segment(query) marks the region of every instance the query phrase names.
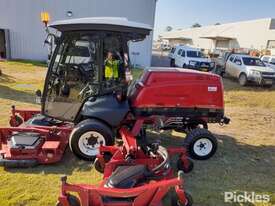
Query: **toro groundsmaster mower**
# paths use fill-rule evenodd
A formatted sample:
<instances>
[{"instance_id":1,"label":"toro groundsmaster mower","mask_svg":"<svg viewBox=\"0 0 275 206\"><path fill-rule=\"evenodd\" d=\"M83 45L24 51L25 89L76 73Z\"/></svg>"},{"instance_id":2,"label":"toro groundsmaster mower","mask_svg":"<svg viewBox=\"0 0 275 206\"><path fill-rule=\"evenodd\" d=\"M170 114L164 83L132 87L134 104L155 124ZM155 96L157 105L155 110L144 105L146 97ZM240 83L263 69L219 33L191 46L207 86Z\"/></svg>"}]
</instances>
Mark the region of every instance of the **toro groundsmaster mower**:
<instances>
[{"instance_id":1,"label":"toro groundsmaster mower","mask_svg":"<svg viewBox=\"0 0 275 206\"><path fill-rule=\"evenodd\" d=\"M143 24L132 22L122 18L85 18L60 21L54 23L49 26L59 31L60 35L49 34L50 43L55 45L55 49L51 57L41 100L42 106L42 111L18 110L13 106L9 128L0 128L0 164L9 167L21 167L53 163L60 160L68 144L75 155L86 160L94 160L99 153L100 146L113 146L116 138L121 138L121 129L127 129L135 137L145 136L148 126L154 130L175 130L188 133L182 145L187 149L192 158L204 160L209 158L216 152L217 142L215 138L207 129L207 123L228 123L229 121L224 115L223 88L221 79L215 75L174 68L150 68L144 71L140 78L130 84L127 77L130 70L130 64L128 44L144 40L151 30L149 26Z\"/></svg>"}]
</instances>

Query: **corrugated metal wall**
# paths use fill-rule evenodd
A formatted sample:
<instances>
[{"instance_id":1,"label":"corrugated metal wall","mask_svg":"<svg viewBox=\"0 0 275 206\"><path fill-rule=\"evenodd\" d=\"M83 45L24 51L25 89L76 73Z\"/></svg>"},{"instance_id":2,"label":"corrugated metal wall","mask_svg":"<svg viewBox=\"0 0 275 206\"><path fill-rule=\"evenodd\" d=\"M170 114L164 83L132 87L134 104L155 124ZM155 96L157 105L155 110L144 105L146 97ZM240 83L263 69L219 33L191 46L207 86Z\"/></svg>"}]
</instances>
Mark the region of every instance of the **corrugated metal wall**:
<instances>
[{"instance_id":1,"label":"corrugated metal wall","mask_svg":"<svg viewBox=\"0 0 275 206\"><path fill-rule=\"evenodd\" d=\"M74 0L0 0L0 28L9 29L10 33L10 37L11 57L17 59L24 59L45 60L47 57L47 48L42 46L46 35L42 24L40 21L40 12L44 10L49 12L52 20L68 19L67 15L67 11L73 11L73 18L100 16L108 16L125 17L131 20L149 24L153 27L154 25L155 8L156 0ZM137 54L133 58L134 62L144 66L149 66L151 59L152 35L143 42L131 45L131 53Z\"/></svg>"}]
</instances>

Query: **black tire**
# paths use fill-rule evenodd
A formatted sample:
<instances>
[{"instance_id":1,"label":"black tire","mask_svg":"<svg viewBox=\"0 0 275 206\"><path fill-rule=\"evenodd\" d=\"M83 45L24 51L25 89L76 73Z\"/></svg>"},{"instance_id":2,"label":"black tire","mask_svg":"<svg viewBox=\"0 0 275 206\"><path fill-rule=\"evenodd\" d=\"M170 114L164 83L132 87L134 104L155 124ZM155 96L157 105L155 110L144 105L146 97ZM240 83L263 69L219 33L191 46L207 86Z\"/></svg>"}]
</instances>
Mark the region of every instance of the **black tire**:
<instances>
[{"instance_id":1,"label":"black tire","mask_svg":"<svg viewBox=\"0 0 275 206\"><path fill-rule=\"evenodd\" d=\"M68 195L67 198L68 201L70 206L81 206L80 202L78 198L72 195ZM63 206L62 203L59 202L55 205L58 206Z\"/></svg>"},{"instance_id":2,"label":"black tire","mask_svg":"<svg viewBox=\"0 0 275 206\"><path fill-rule=\"evenodd\" d=\"M186 204L182 204L180 203L176 194L173 195L171 199L171 206L192 206L193 204L193 199L191 195L189 193L185 192L185 197L186 195L187 202Z\"/></svg>"},{"instance_id":3,"label":"black tire","mask_svg":"<svg viewBox=\"0 0 275 206\"><path fill-rule=\"evenodd\" d=\"M248 81L247 79L247 75L243 73L241 75L240 73L239 80L239 84L242 86L246 86Z\"/></svg>"},{"instance_id":4,"label":"black tire","mask_svg":"<svg viewBox=\"0 0 275 206\"><path fill-rule=\"evenodd\" d=\"M185 147L186 147L191 158L198 160L206 160L212 157L216 152L218 144L216 138L212 133L205 129L198 128L191 131L187 135L184 142ZM200 147L201 152L199 155L198 151L195 150L195 146ZM209 147L211 148L207 148L207 146Z\"/></svg>"},{"instance_id":5,"label":"black tire","mask_svg":"<svg viewBox=\"0 0 275 206\"><path fill-rule=\"evenodd\" d=\"M79 142L81 137L86 133L90 132L94 132L98 133L103 136L103 137L105 141L105 145L112 145L114 144L114 140L112 130L105 124L97 120L92 119L88 119L79 123L72 132L70 136L69 142L69 146L71 150L75 155L81 159L89 161L94 161L96 157L96 153L95 155L90 155L83 153L79 147ZM88 148L87 151L89 150Z\"/></svg>"},{"instance_id":6,"label":"black tire","mask_svg":"<svg viewBox=\"0 0 275 206\"><path fill-rule=\"evenodd\" d=\"M175 67L175 61L176 60L172 59L170 61L170 67Z\"/></svg>"},{"instance_id":7,"label":"black tire","mask_svg":"<svg viewBox=\"0 0 275 206\"><path fill-rule=\"evenodd\" d=\"M193 170L194 166L194 164L192 160L190 158L189 161L189 165L187 166L185 166L181 160L182 159L178 159L177 164L177 168L179 172L180 170L187 174L188 173L189 173Z\"/></svg>"}]
</instances>

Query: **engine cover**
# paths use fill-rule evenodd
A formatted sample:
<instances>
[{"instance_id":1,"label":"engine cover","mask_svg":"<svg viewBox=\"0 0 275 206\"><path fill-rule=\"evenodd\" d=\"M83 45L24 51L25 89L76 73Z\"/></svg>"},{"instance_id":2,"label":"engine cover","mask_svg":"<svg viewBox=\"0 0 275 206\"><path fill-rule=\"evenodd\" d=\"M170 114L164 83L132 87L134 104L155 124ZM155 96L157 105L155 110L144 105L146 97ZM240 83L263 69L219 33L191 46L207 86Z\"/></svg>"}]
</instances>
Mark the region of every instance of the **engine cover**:
<instances>
[{"instance_id":1,"label":"engine cover","mask_svg":"<svg viewBox=\"0 0 275 206\"><path fill-rule=\"evenodd\" d=\"M223 117L224 113L223 86L221 78L216 75L208 73L185 69L173 68L153 68L145 71L134 87L133 86L129 92L129 97L131 106L137 115L145 116L154 115L163 115L173 117L208 117L219 118Z\"/></svg>"}]
</instances>

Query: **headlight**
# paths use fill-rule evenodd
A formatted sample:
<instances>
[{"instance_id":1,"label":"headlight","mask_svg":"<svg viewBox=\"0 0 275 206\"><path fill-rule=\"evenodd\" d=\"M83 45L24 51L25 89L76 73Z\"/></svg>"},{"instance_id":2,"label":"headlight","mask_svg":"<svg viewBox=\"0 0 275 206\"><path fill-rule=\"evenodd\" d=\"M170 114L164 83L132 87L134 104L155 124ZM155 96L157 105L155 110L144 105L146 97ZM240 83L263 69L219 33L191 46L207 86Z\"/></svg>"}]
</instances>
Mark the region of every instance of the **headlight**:
<instances>
[{"instance_id":1,"label":"headlight","mask_svg":"<svg viewBox=\"0 0 275 206\"><path fill-rule=\"evenodd\" d=\"M255 76L260 77L261 76L261 72L255 70L251 70L251 72L250 72L252 76Z\"/></svg>"},{"instance_id":2,"label":"headlight","mask_svg":"<svg viewBox=\"0 0 275 206\"><path fill-rule=\"evenodd\" d=\"M195 61L191 61L193 60L189 61L189 65L193 66L197 66L195 65L199 62Z\"/></svg>"}]
</instances>

